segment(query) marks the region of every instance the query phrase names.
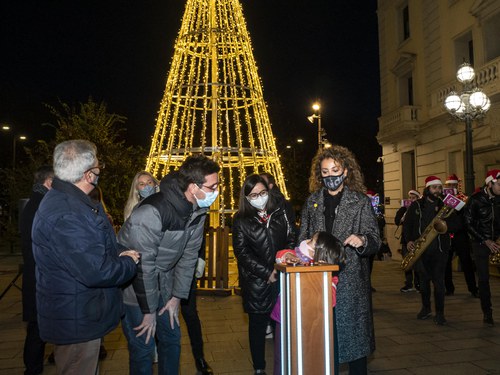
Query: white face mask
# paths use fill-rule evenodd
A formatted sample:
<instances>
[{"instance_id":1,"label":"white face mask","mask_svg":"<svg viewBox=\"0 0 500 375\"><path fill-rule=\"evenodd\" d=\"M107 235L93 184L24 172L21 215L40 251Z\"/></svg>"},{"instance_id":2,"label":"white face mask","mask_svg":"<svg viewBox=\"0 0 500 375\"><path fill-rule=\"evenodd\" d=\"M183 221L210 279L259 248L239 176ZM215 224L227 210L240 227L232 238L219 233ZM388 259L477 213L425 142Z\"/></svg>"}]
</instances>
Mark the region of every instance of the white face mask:
<instances>
[{"instance_id":1,"label":"white face mask","mask_svg":"<svg viewBox=\"0 0 500 375\"><path fill-rule=\"evenodd\" d=\"M260 196L257 198L253 200L252 200L248 198L247 199L252 206L259 210L263 210L265 208L269 197L268 198L268 195L264 196Z\"/></svg>"}]
</instances>

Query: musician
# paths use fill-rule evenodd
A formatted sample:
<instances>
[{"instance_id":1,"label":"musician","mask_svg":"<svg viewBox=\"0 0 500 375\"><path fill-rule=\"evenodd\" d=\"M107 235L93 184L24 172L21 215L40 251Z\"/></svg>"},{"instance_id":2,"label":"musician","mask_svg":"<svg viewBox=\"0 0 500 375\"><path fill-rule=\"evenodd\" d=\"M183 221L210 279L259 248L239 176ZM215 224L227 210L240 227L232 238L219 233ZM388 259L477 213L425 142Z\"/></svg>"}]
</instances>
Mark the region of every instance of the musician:
<instances>
[{"instance_id":1,"label":"musician","mask_svg":"<svg viewBox=\"0 0 500 375\"><path fill-rule=\"evenodd\" d=\"M487 172L484 188L478 192L474 193L468 200L465 209L464 215L467 228L472 239L472 249L478 275L479 296L483 313L483 323L489 326L494 326L492 314L491 295L489 281L489 257L493 254L497 254L500 250L500 245L494 241L500 239L500 170L496 169Z\"/></svg>"},{"instance_id":2,"label":"musician","mask_svg":"<svg viewBox=\"0 0 500 375\"><path fill-rule=\"evenodd\" d=\"M404 293L416 291L419 291L420 287L418 276L417 272L413 269L405 272L405 284L400 290L400 292ZM404 226L404 222L406 215L407 209L407 205L402 205L402 207L397 211L394 219L397 226ZM400 242L402 249L402 256L405 257L408 252L407 245L407 241L403 233L400 238ZM420 198L420 193L416 190L408 190L408 200L413 202Z\"/></svg>"},{"instance_id":3,"label":"musician","mask_svg":"<svg viewBox=\"0 0 500 375\"><path fill-rule=\"evenodd\" d=\"M474 270L474 265L471 256L471 246L463 216L463 210L461 210L456 213L460 219L461 225L460 229L450 235L451 239L451 246L445 272L445 284L446 296L450 296L454 294L455 288L452 277L452 261L455 254L459 257L460 262L464 276L468 289L472 296L477 298L479 297ZM445 184L445 194L447 191L446 189L453 189L453 195L454 195L461 200L466 201L468 197L460 190L460 179L455 173L447 177Z\"/></svg>"},{"instance_id":4,"label":"musician","mask_svg":"<svg viewBox=\"0 0 500 375\"><path fill-rule=\"evenodd\" d=\"M415 268L419 275L422 306L421 310L417 315L417 319L424 320L432 316L431 304L430 299L431 295L430 282L432 281L434 288L435 314L434 322L439 325L443 325L447 322L444 316L444 299L445 293L444 280L445 268L450 246L450 239L449 234L445 233L437 236L427 246L425 251L415 265ZM423 193L423 197L412 203L408 209L403 228L403 234L408 242L407 243L408 250L415 251L415 243L433 221L443 206L442 197L443 188L441 180L435 176L430 176L425 179L425 188ZM458 226L458 220L455 214L452 213L449 217L444 219L448 227L448 231L455 231Z\"/></svg>"}]
</instances>

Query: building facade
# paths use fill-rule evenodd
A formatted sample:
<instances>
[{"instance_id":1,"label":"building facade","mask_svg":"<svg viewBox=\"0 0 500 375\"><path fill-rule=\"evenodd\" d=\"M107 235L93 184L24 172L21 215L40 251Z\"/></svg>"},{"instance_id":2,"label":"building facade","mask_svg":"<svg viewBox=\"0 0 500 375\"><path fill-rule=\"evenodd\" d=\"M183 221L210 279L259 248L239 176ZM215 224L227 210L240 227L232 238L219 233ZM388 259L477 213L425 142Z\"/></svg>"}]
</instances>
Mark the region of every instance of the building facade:
<instances>
[{"instance_id":1,"label":"building facade","mask_svg":"<svg viewBox=\"0 0 500 375\"><path fill-rule=\"evenodd\" d=\"M464 180L465 150L465 123L453 119L444 108L444 100L451 91L461 91L462 87L456 78L456 72L463 62L469 62L476 70L476 83L491 100L491 107L484 119L473 122L473 155L475 178L475 186L482 186L487 169L500 168L500 0L378 0L378 8L381 96L381 113L377 138L383 152L385 207L387 226L387 237L392 249L400 248L399 242L393 234L395 230L394 217L409 189L423 191L425 178L430 175L436 175L444 181L448 175L454 173Z\"/></svg>"}]
</instances>

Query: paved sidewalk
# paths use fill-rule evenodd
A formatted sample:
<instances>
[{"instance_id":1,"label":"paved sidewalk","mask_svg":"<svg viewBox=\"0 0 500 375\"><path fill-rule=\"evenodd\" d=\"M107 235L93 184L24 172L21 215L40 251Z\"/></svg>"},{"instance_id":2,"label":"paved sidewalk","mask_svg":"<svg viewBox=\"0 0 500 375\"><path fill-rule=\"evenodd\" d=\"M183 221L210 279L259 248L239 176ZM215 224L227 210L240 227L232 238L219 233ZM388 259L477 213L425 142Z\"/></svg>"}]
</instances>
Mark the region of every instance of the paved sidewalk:
<instances>
[{"instance_id":1,"label":"paved sidewalk","mask_svg":"<svg viewBox=\"0 0 500 375\"><path fill-rule=\"evenodd\" d=\"M455 295L446 298L445 313L448 322L447 326L436 326L431 319L420 321L415 318L420 308L420 295L414 292L404 294L399 292L403 278L397 261L374 262L373 285L377 290L373 295L376 340L377 350L369 359L369 374L405 375L409 374L440 375L500 374L500 313L493 313L498 325L494 327L483 327L479 300L471 297L467 290L461 273L454 273ZM247 317L242 310L240 296L225 297L198 297L198 303L205 341L206 358L217 374L253 374L247 338ZM0 302L0 374L23 374L22 354L24 337L24 326L21 320L21 292L12 287ZM108 351L108 357L100 363L100 374L128 374L128 353L125 339L119 327L105 338L105 346ZM8 285L17 272L17 265L22 257L13 255L2 255L0 259L0 293ZM196 373L190 349L189 340L183 323L182 334L181 375ZM494 307L500 306L500 279L494 277L491 281ZM272 374L272 340L267 340L266 350L268 358L268 373ZM55 367L47 364L44 374L55 375ZM342 365L340 374L348 374ZM46 355L52 350L49 344Z\"/></svg>"}]
</instances>

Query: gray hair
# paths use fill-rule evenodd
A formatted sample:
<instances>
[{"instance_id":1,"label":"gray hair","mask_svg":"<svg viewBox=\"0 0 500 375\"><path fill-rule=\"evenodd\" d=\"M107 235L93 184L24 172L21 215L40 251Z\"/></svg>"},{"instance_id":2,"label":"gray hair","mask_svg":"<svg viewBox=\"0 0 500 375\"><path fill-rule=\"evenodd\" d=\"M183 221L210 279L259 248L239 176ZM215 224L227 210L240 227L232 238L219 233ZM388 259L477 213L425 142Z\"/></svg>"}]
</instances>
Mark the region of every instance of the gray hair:
<instances>
[{"instance_id":1,"label":"gray hair","mask_svg":"<svg viewBox=\"0 0 500 375\"><path fill-rule=\"evenodd\" d=\"M95 166L97 159L97 148L92 142L85 140L69 140L61 143L55 147L53 159L53 164L55 176L64 181L75 183L79 181L83 178L84 172Z\"/></svg>"}]
</instances>

